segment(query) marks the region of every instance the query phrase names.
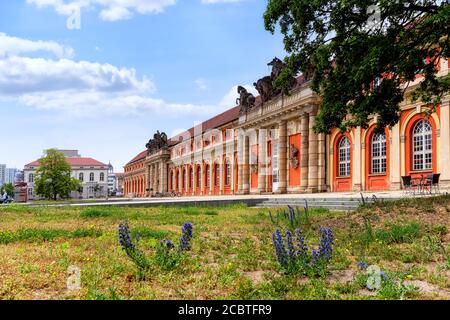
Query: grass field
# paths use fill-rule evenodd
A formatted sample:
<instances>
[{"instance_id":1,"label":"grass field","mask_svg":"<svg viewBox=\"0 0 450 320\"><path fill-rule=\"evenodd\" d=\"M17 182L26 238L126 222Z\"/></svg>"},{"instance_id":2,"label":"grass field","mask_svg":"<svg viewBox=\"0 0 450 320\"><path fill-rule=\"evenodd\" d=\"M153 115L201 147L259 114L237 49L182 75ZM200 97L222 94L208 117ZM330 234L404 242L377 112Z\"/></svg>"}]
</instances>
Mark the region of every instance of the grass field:
<instances>
[{"instance_id":1,"label":"grass field","mask_svg":"<svg viewBox=\"0 0 450 320\"><path fill-rule=\"evenodd\" d=\"M428 299L450 299L450 196L443 196L435 199L406 200L393 203L380 203L364 207L353 213L310 210L308 219L303 216L300 226L310 247L319 245L319 229L323 226L331 227L335 237L332 259L325 277L317 277L285 274L279 269L272 242L272 235L276 227L269 217L269 210L255 209L239 206L208 208L127 208L107 207L91 208L5 207L0 207L0 299ZM140 248L150 257L158 243L165 238L178 243L183 223L192 221L194 236L192 242L192 250L186 253L174 269L166 270L155 264L151 265L144 278L138 277L136 267L119 246L117 231L119 223L127 219L134 233L140 236ZM368 273L357 266L359 261L378 266L387 276L380 290L367 290ZM81 270L81 290L67 290L68 266L78 266ZM282 219L279 227L285 230L290 224Z\"/></svg>"}]
</instances>

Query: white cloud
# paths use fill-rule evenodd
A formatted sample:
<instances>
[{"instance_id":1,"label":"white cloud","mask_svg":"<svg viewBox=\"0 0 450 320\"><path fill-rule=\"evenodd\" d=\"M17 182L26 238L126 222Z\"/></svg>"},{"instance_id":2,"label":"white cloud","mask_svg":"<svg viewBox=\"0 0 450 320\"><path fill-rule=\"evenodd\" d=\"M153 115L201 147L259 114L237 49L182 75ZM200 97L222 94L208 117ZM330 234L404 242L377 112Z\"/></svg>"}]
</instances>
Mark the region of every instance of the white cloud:
<instances>
[{"instance_id":1,"label":"white cloud","mask_svg":"<svg viewBox=\"0 0 450 320\"><path fill-rule=\"evenodd\" d=\"M117 21L131 18L135 14L155 14L163 12L165 8L176 4L176 0L72 0L68 1L62 0L27 0L27 3L35 5L39 8L49 7L53 7L58 14L69 16L77 9L96 9L100 10L99 17L106 21Z\"/></svg>"},{"instance_id":2,"label":"white cloud","mask_svg":"<svg viewBox=\"0 0 450 320\"><path fill-rule=\"evenodd\" d=\"M132 12L128 9L124 7L110 7L107 9L105 9L100 12L100 16L102 20L109 21L114 21L130 19L132 16Z\"/></svg>"},{"instance_id":3,"label":"white cloud","mask_svg":"<svg viewBox=\"0 0 450 320\"><path fill-rule=\"evenodd\" d=\"M194 82L198 88L199 90L204 91L208 89L208 88L207 84L205 80L201 78L197 79Z\"/></svg>"},{"instance_id":4,"label":"white cloud","mask_svg":"<svg viewBox=\"0 0 450 320\"><path fill-rule=\"evenodd\" d=\"M144 76L139 78L135 69L121 68L113 65L86 61L77 61L65 58L50 59L26 56L31 52L35 52L37 47L52 52L57 56L64 56L64 47L56 43L50 42L51 46L39 41L29 43L25 40L2 35L4 39L16 39L3 47L7 55L0 56L0 100L15 101L23 105L40 110L54 111L60 115L66 115L80 117L102 117L110 115L124 115L148 113L173 117L177 117L187 115L210 116L234 106L237 95L236 86L216 105L198 105L186 103L173 103L152 97L156 90L154 82ZM251 86L245 86L251 90Z\"/></svg>"},{"instance_id":5,"label":"white cloud","mask_svg":"<svg viewBox=\"0 0 450 320\"><path fill-rule=\"evenodd\" d=\"M19 101L26 106L35 108L39 110L47 110L61 112L72 117L87 118L94 118L109 115L119 115L124 116L141 114L144 112L148 112L156 116L160 115L167 116L176 117L195 114L199 115L215 113L215 106L169 103L163 100L140 95L118 94L108 94L100 92L67 92L56 92L24 95L20 97Z\"/></svg>"},{"instance_id":6,"label":"white cloud","mask_svg":"<svg viewBox=\"0 0 450 320\"><path fill-rule=\"evenodd\" d=\"M9 56L20 55L26 53L44 52L48 52L59 58L72 58L74 55L74 51L71 47L62 45L52 41L35 41L13 37L9 36L4 33L0 33L0 57Z\"/></svg>"},{"instance_id":7,"label":"white cloud","mask_svg":"<svg viewBox=\"0 0 450 320\"><path fill-rule=\"evenodd\" d=\"M118 68L109 64L102 64L83 61L78 62L66 59L52 60L48 59L14 56L0 59L0 92L4 95L13 95L40 92L47 92L62 91L67 89L81 91L87 91L110 92L114 93L121 92L147 92L151 93L155 91L155 86L149 79L145 78L139 79L134 69Z\"/></svg>"}]
</instances>

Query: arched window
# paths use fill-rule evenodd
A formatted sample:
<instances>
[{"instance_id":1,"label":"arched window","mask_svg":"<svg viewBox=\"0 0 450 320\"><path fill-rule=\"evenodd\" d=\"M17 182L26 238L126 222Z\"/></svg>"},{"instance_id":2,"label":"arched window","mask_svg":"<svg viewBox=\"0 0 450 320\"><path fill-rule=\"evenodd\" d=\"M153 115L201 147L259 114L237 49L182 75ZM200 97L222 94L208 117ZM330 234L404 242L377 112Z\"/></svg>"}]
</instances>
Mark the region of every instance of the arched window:
<instances>
[{"instance_id":1,"label":"arched window","mask_svg":"<svg viewBox=\"0 0 450 320\"><path fill-rule=\"evenodd\" d=\"M372 168L372 174L386 173L386 156L387 152L386 145L386 135L383 133L377 133L372 136L371 147L372 165L371 170Z\"/></svg>"},{"instance_id":2,"label":"arched window","mask_svg":"<svg viewBox=\"0 0 450 320\"><path fill-rule=\"evenodd\" d=\"M226 186L230 186L231 184L231 163L229 159L226 159L225 172L225 184Z\"/></svg>"},{"instance_id":3,"label":"arched window","mask_svg":"<svg viewBox=\"0 0 450 320\"><path fill-rule=\"evenodd\" d=\"M220 185L220 166L219 164L215 164L215 186L219 187Z\"/></svg>"},{"instance_id":4,"label":"arched window","mask_svg":"<svg viewBox=\"0 0 450 320\"><path fill-rule=\"evenodd\" d=\"M205 186L208 187L210 186L211 175L210 171L210 167L211 166L207 165L205 167L205 175L206 173L205 178L206 176L205 181Z\"/></svg>"},{"instance_id":5,"label":"arched window","mask_svg":"<svg viewBox=\"0 0 450 320\"><path fill-rule=\"evenodd\" d=\"M34 174L30 173L29 176L29 182L32 183L34 182Z\"/></svg>"},{"instance_id":6,"label":"arched window","mask_svg":"<svg viewBox=\"0 0 450 320\"><path fill-rule=\"evenodd\" d=\"M350 176L351 172L351 145L349 140L347 137L343 137L340 142L339 145L339 176L344 177Z\"/></svg>"},{"instance_id":7,"label":"arched window","mask_svg":"<svg viewBox=\"0 0 450 320\"><path fill-rule=\"evenodd\" d=\"M84 173L79 173L79 181L82 182L84 181Z\"/></svg>"},{"instance_id":8,"label":"arched window","mask_svg":"<svg viewBox=\"0 0 450 320\"><path fill-rule=\"evenodd\" d=\"M194 172L192 167L191 166L189 173L190 171L189 175L190 173L190 183L189 188L192 189L194 184Z\"/></svg>"},{"instance_id":9,"label":"arched window","mask_svg":"<svg viewBox=\"0 0 450 320\"><path fill-rule=\"evenodd\" d=\"M100 181L104 181L105 177L104 173L102 171L100 174Z\"/></svg>"},{"instance_id":10,"label":"arched window","mask_svg":"<svg viewBox=\"0 0 450 320\"><path fill-rule=\"evenodd\" d=\"M94 182L94 173L90 173L89 177L89 181L92 182Z\"/></svg>"},{"instance_id":11,"label":"arched window","mask_svg":"<svg viewBox=\"0 0 450 320\"><path fill-rule=\"evenodd\" d=\"M413 130L413 170L427 170L432 169L432 127L429 121L425 120L420 120L415 126Z\"/></svg>"}]
</instances>

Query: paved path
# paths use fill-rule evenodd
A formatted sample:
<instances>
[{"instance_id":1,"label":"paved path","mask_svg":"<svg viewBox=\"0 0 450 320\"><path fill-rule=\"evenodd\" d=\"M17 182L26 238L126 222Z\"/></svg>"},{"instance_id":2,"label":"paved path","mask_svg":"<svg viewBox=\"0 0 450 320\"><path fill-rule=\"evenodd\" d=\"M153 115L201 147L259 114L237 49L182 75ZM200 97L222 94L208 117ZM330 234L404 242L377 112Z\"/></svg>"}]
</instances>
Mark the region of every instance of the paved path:
<instances>
[{"instance_id":1,"label":"paved path","mask_svg":"<svg viewBox=\"0 0 450 320\"><path fill-rule=\"evenodd\" d=\"M137 198L133 199L121 198L112 198L107 201L103 200L86 200L78 203L60 204L49 205L52 206L76 206L78 207L111 205L116 206L126 206L147 207L167 205L189 206L204 205L223 205L239 203L246 203L250 206L267 207L285 206L289 204L301 206L306 199L311 207L324 207L339 210L353 210L358 207L361 199L361 192L355 192L333 193L302 194L291 194L275 195L271 194L265 195L241 195L188 197L166 198ZM364 198L370 200L374 196L378 199L393 200L412 196L407 196L401 191L387 191L383 192L362 192ZM30 202L29 205L34 205Z\"/></svg>"}]
</instances>

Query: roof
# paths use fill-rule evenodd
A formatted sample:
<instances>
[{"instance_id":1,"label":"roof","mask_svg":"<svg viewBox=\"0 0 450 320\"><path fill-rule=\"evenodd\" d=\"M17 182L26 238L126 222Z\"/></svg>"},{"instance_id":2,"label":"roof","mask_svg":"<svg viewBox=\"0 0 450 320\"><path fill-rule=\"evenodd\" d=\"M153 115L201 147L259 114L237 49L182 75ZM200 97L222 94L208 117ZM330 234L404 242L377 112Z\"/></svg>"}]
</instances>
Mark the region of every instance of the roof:
<instances>
[{"instance_id":1,"label":"roof","mask_svg":"<svg viewBox=\"0 0 450 320\"><path fill-rule=\"evenodd\" d=\"M145 150L143 151L136 156L130 161L125 165L128 165L132 163L136 162L143 159L147 156L148 152L149 151Z\"/></svg>"},{"instance_id":2,"label":"roof","mask_svg":"<svg viewBox=\"0 0 450 320\"><path fill-rule=\"evenodd\" d=\"M88 167L97 166L107 167L108 165L91 158L73 157L75 158L65 158L65 159L69 164L69 165L73 167L84 166L90 166ZM30 163L26 165L26 167L31 166L38 167L40 164L39 159L35 161Z\"/></svg>"},{"instance_id":3,"label":"roof","mask_svg":"<svg viewBox=\"0 0 450 320\"><path fill-rule=\"evenodd\" d=\"M236 106L202 123L201 124L202 133L206 132L206 131L220 127L239 118L240 107ZM173 137L169 139L169 146L175 145L183 141L183 138L187 136L192 138L194 135L194 130L200 126L200 125L191 128L190 129Z\"/></svg>"},{"instance_id":4,"label":"roof","mask_svg":"<svg viewBox=\"0 0 450 320\"><path fill-rule=\"evenodd\" d=\"M208 130L214 129L224 125L235 120L239 118L240 107L238 106L230 109L206 121L201 124L202 132L203 133ZM191 138L194 134L194 126L188 130L169 139L168 142L169 146L173 146L183 141L183 138L187 136ZM126 166L141 160L147 156L148 152L147 150L144 150L127 163Z\"/></svg>"}]
</instances>

